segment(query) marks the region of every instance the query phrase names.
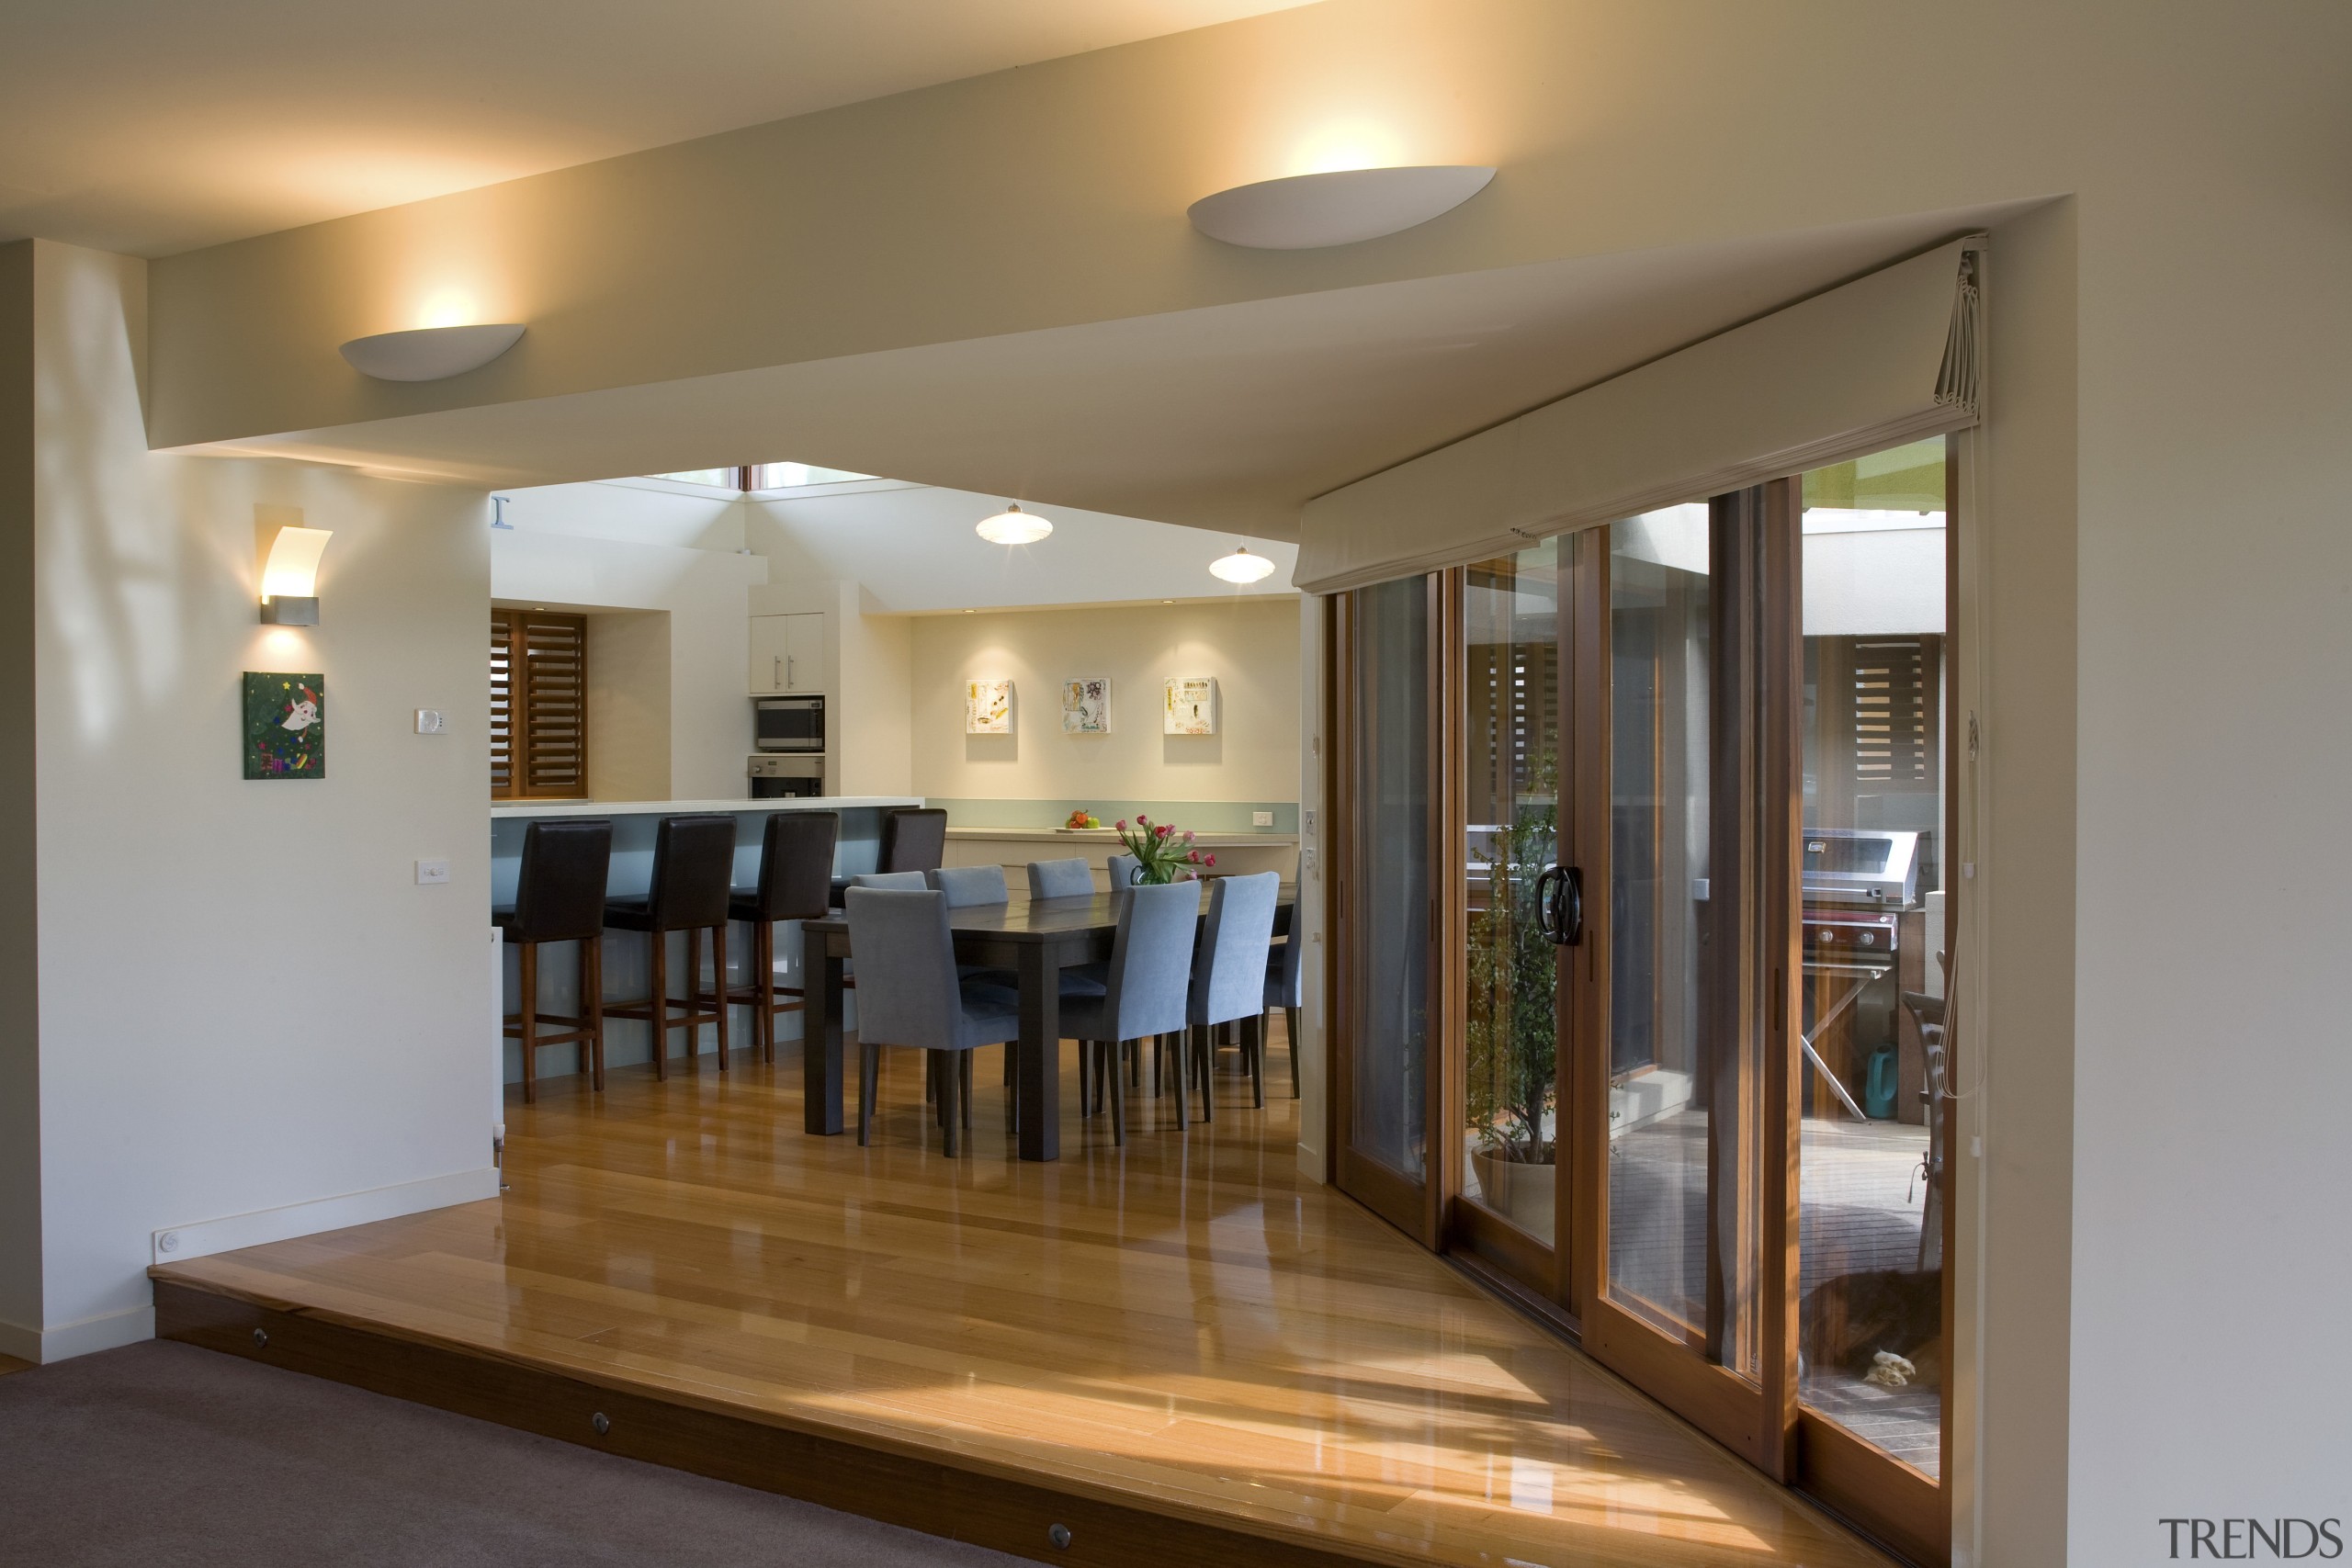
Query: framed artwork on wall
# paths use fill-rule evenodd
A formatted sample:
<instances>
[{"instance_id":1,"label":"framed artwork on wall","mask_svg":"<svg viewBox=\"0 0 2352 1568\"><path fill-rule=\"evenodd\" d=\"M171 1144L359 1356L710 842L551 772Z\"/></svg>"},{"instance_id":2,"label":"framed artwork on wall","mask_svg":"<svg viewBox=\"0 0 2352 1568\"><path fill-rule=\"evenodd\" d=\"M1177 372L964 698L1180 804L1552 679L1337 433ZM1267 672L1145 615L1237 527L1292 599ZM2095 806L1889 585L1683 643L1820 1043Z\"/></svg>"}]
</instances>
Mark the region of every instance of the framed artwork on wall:
<instances>
[{"instance_id":1,"label":"framed artwork on wall","mask_svg":"<svg viewBox=\"0 0 2352 1568\"><path fill-rule=\"evenodd\" d=\"M1072 678L1062 684L1062 728L1065 734L1089 735L1109 734L1111 726L1110 714L1111 681L1104 677Z\"/></svg>"},{"instance_id":2,"label":"framed artwork on wall","mask_svg":"<svg viewBox=\"0 0 2352 1568\"><path fill-rule=\"evenodd\" d=\"M1217 733L1216 684L1214 677L1169 678L1165 682L1164 733L1170 736L1211 736Z\"/></svg>"},{"instance_id":3,"label":"framed artwork on wall","mask_svg":"<svg viewBox=\"0 0 2352 1568\"><path fill-rule=\"evenodd\" d=\"M324 777L324 682L322 673L243 672L243 777L247 780L301 780Z\"/></svg>"},{"instance_id":4,"label":"framed artwork on wall","mask_svg":"<svg viewBox=\"0 0 2352 1568\"><path fill-rule=\"evenodd\" d=\"M1012 731L1012 681L1009 680L974 680L967 682L966 731L967 735L1010 735Z\"/></svg>"}]
</instances>

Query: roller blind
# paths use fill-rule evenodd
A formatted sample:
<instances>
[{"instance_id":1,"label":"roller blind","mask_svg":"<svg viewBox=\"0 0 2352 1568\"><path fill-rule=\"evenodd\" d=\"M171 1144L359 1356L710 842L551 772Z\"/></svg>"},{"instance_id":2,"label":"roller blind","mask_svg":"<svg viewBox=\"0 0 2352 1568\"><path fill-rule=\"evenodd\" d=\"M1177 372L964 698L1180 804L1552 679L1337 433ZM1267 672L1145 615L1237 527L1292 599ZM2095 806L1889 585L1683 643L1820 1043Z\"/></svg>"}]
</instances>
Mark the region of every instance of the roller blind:
<instances>
[{"instance_id":1,"label":"roller blind","mask_svg":"<svg viewBox=\"0 0 2352 1568\"><path fill-rule=\"evenodd\" d=\"M1980 234L1956 241L1713 337L1310 502L1303 512L1295 582L1306 592L1329 592L1501 555L1552 535L1726 491L1977 422L1981 399Z\"/></svg>"}]
</instances>

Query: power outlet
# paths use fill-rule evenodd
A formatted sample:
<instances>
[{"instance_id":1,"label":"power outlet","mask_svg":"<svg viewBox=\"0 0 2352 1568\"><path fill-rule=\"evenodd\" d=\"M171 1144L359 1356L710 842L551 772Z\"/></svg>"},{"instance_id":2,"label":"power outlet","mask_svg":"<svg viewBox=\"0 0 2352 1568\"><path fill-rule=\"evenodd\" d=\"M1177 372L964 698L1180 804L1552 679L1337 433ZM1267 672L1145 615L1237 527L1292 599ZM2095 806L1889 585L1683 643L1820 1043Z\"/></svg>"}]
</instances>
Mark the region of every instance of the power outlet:
<instances>
[{"instance_id":1,"label":"power outlet","mask_svg":"<svg viewBox=\"0 0 2352 1568\"><path fill-rule=\"evenodd\" d=\"M1272 828L1274 823L1274 813L1271 811L1253 811L1251 815L1252 827L1257 828Z\"/></svg>"},{"instance_id":2,"label":"power outlet","mask_svg":"<svg viewBox=\"0 0 2352 1568\"><path fill-rule=\"evenodd\" d=\"M450 880L450 863L446 859L420 859L415 863L415 883L420 886L447 885Z\"/></svg>"},{"instance_id":3,"label":"power outlet","mask_svg":"<svg viewBox=\"0 0 2352 1568\"><path fill-rule=\"evenodd\" d=\"M443 711L425 708L415 709L415 733L419 735L437 735L446 733L446 719Z\"/></svg>"}]
</instances>

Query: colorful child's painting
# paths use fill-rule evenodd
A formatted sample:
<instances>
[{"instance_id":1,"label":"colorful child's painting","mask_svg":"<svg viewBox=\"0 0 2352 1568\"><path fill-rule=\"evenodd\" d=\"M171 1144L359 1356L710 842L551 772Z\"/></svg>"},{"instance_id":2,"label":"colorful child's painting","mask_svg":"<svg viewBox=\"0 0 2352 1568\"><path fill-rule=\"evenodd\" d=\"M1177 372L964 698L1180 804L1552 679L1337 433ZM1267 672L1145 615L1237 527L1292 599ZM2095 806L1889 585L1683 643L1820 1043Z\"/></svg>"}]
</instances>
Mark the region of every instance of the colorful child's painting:
<instances>
[{"instance_id":1,"label":"colorful child's painting","mask_svg":"<svg viewBox=\"0 0 2352 1568\"><path fill-rule=\"evenodd\" d=\"M1068 734L1108 734L1110 730L1110 680L1104 677L1069 679L1064 682L1062 703L1062 728Z\"/></svg>"},{"instance_id":2,"label":"colorful child's painting","mask_svg":"<svg viewBox=\"0 0 2352 1568\"><path fill-rule=\"evenodd\" d=\"M975 680L967 682L966 733L973 735L1010 735L1012 731L1012 682L1009 680Z\"/></svg>"},{"instance_id":3,"label":"colorful child's painting","mask_svg":"<svg viewBox=\"0 0 2352 1568\"><path fill-rule=\"evenodd\" d=\"M244 672L243 677L243 777L249 780L323 778L325 770L324 682L321 673Z\"/></svg>"},{"instance_id":4,"label":"colorful child's painting","mask_svg":"<svg viewBox=\"0 0 2352 1568\"><path fill-rule=\"evenodd\" d=\"M1216 681L1213 677L1169 678L1165 683L1165 734L1170 736L1212 736L1217 732Z\"/></svg>"}]
</instances>

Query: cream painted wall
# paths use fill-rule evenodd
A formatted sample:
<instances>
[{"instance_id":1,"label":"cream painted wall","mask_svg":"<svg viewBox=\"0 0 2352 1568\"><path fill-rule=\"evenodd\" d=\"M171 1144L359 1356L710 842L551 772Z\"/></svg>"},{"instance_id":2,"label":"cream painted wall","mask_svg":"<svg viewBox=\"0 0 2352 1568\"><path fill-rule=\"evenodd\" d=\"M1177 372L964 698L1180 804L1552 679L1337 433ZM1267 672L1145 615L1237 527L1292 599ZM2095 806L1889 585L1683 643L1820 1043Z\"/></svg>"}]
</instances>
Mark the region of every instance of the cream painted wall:
<instances>
[{"instance_id":1,"label":"cream painted wall","mask_svg":"<svg viewBox=\"0 0 2352 1568\"><path fill-rule=\"evenodd\" d=\"M589 795L594 799L621 801L682 798L671 785L673 749L672 652L674 618L669 611L600 611L585 616L587 778Z\"/></svg>"},{"instance_id":2,"label":"cream painted wall","mask_svg":"<svg viewBox=\"0 0 2352 1568\"><path fill-rule=\"evenodd\" d=\"M628 716L621 737L589 733L593 790L626 789L611 798L718 798L746 794L745 760L752 749L752 720L747 687L749 604L752 592L767 579L764 558L735 552L741 539L740 504L732 499L678 496L619 486L585 484L513 491L504 512L514 528L491 534L491 594L501 603L592 612L591 692L596 710ZM665 690L645 668L617 669L609 660L651 654L652 620L601 626L600 610L658 612L667 634ZM662 760L611 756L614 744L653 745L659 736L668 750ZM640 520L647 534L705 543L646 543L628 533Z\"/></svg>"},{"instance_id":3,"label":"cream painted wall","mask_svg":"<svg viewBox=\"0 0 2352 1568\"><path fill-rule=\"evenodd\" d=\"M831 779L828 787L842 795L913 795L911 702L914 619L875 613L872 594L859 583L841 583L839 607L831 624L837 634L828 714Z\"/></svg>"},{"instance_id":4,"label":"cream painted wall","mask_svg":"<svg viewBox=\"0 0 2352 1568\"><path fill-rule=\"evenodd\" d=\"M1226 604L925 616L913 621L912 669L913 792L930 797L1098 799L1106 818L1125 800L1295 801L1299 790L1298 601L1237 599ZM1211 739L1162 735L1162 682L1167 677L1205 674L1219 681L1220 733ZM1066 678L1106 674L1113 682L1113 731L1104 737L1066 736L1060 728L1059 686ZM1015 682L1015 733L1006 738L964 734L964 682L979 678L1010 678Z\"/></svg>"},{"instance_id":5,"label":"cream painted wall","mask_svg":"<svg viewBox=\"0 0 2352 1568\"><path fill-rule=\"evenodd\" d=\"M486 821L487 711L479 617L490 586L484 495L296 465L150 455L140 403L145 263L31 242L38 473L28 513L12 493L6 513L7 580L37 577L36 614L0 680L32 695L37 801L16 796L9 818L37 820L41 1286L37 1318L14 1303L8 1348L54 1358L146 1336L152 1232L179 1226L189 1252L206 1247L204 1223L239 1215L251 1240L492 1194ZM315 783L241 779L241 670L321 671L327 681L328 774ZM255 505L289 506L335 535L321 571L322 626L304 632L256 624ZM447 886L416 886L413 860L448 860ZM411 709L447 712L447 735L414 736ZM6 1046L17 1071L26 1042L11 1030Z\"/></svg>"}]
</instances>

